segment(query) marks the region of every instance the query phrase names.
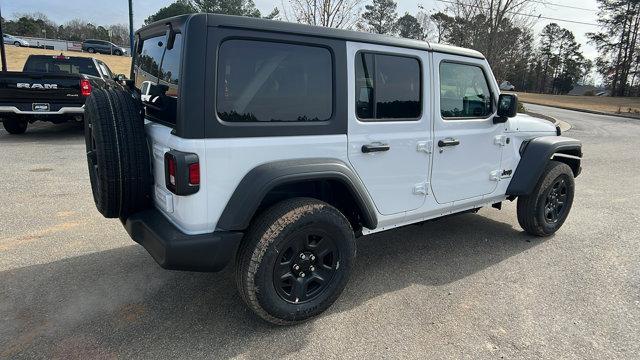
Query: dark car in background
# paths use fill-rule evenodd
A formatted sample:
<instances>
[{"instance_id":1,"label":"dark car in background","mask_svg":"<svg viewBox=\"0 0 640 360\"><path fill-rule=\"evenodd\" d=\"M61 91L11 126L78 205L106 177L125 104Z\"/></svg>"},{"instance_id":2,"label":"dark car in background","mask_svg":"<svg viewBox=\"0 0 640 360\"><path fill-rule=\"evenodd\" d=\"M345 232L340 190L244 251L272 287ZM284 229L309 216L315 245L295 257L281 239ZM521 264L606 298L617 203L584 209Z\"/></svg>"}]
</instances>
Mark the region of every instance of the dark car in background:
<instances>
[{"instance_id":1,"label":"dark car in background","mask_svg":"<svg viewBox=\"0 0 640 360\"><path fill-rule=\"evenodd\" d=\"M25 132L29 123L37 121L46 121L57 123L83 120L85 99L91 94L92 89L101 88L116 88L125 75L114 75L105 63L95 58L79 57L40 55L30 55L25 64L22 72L12 71L0 72L0 118L6 131L12 134L21 134Z\"/></svg>"},{"instance_id":2,"label":"dark car in background","mask_svg":"<svg viewBox=\"0 0 640 360\"><path fill-rule=\"evenodd\" d=\"M91 53L95 53L110 54L120 56L127 54L127 50L123 47L114 44L108 41L95 39L86 39L82 44L82 51Z\"/></svg>"}]
</instances>

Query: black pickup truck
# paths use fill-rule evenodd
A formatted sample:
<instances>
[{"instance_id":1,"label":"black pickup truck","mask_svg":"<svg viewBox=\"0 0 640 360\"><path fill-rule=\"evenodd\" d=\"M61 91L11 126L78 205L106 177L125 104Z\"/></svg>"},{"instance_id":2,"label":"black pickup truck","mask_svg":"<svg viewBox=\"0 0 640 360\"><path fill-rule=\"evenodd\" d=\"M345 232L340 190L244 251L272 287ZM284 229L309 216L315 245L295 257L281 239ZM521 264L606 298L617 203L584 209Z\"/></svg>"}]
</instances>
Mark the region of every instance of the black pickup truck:
<instances>
[{"instance_id":1,"label":"black pickup truck","mask_svg":"<svg viewBox=\"0 0 640 360\"><path fill-rule=\"evenodd\" d=\"M6 131L12 134L21 134L26 131L28 124L39 120L60 123L70 121L82 121L83 117L85 100L94 88L112 88L120 86L119 81L123 79L122 75L114 75L105 63L95 58L41 55L30 55L26 61L22 72L9 71L0 73L0 118Z\"/></svg>"}]
</instances>

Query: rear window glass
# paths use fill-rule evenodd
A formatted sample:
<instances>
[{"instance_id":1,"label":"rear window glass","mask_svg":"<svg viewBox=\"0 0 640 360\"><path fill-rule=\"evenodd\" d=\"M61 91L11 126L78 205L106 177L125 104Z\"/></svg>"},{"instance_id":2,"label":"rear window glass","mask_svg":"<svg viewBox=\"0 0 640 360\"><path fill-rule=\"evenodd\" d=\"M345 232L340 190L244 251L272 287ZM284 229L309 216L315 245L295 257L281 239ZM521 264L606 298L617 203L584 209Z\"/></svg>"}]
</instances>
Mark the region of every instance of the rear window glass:
<instances>
[{"instance_id":1,"label":"rear window glass","mask_svg":"<svg viewBox=\"0 0 640 360\"><path fill-rule=\"evenodd\" d=\"M320 47L284 43L248 40L228 40L221 45L219 55L217 89L217 112L221 120L231 122L308 122L329 120L332 115L333 93L333 80L332 57L328 49Z\"/></svg>"},{"instance_id":2,"label":"rear window glass","mask_svg":"<svg viewBox=\"0 0 640 360\"><path fill-rule=\"evenodd\" d=\"M92 60L91 59L77 58L71 58L65 59L53 57L30 57L25 64L24 71L39 72L62 74L83 74L91 76L100 76Z\"/></svg>"},{"instance_id":3,"label":"rear window glass","mask_svg":"<svg viewBox=\"0 0 640 360\"><path fill-rule=\"evenodd\" d=\"M158 36L144 40L140 53L135 57L134 72L135 86L142 90L142 100L145 105L147 115L161 121L174 124L177 111L177 99L179 95L179 86L182 43L182 36L179 32L175 37L175 41L172 49L166 49L166 35Z\"/></svg>"},{"instance_id":4,"label":"rear window glass","mask_svg":"<svg viewBox=\"0 0 640 360\"><path fill-rule=\"evenodd\" d=\"M358 117L363 121L392 120L400 119L404 120L419 119L422 106L421 97L422 91L420 65L418 59L410 57L360 52L356 58L356 109Z\"/></svg>"}]
</instances>

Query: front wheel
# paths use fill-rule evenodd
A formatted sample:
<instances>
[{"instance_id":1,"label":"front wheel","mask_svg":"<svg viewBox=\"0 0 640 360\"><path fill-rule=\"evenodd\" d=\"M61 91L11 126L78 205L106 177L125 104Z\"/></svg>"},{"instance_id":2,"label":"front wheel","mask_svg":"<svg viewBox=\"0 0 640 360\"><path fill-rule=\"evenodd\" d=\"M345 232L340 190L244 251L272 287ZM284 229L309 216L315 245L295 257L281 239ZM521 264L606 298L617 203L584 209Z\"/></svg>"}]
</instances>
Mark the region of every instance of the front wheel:
<instances>
[{"instance_id":1,"label":"front wheel","mask_svg":"<svg viewBox=\"0 0 640 360\"><path fill-rule=\"evenodd\" d=\"M95 51L93 48L88 48L87 51L88 52L92 54L96 52Z\"/></svg>"},{"instance_id":2,"label":"front wheel","mask_svg":"<svg viewBox=\"0 0 640 360\"><path fill-rule=\"evenodd\" d=\"M3 126L8 133L16 135L22 134L26 132L28 126L28 122L26 120L16 119L4 119L3 122Z\"/></svg>"},{"instance_id":3,"label":"front wheel","mask_svg":"<svg viewBox=\"0 0 640 360\"><path fill-rule=\"evenodd\" d=\"M21 43L17 41L13 43L15 44L14 45L17 47L21 47Z\"/></svg>"},{"instance_id":4,"label":"front wheel","mask_svg":"<svg viewBox=\"0 0 640 360\"><path fill-rule=\"evenodd\" d=\"M347 283L352 267L355 255L355 242L354 233L348 221L342 213L332 206L319 200L307 198L295 198L280 202L265 211L254 221L246 235L242 247L239 252L236 267L236 278L238 289L245 303L258 315L267 321L280 325L287 325L306 320L323 312L338 298Z\"/></svg>"},{"instance_id":5,"label":"front wheel","mask_svg":"<svg viewBox=\"0 0 640 360\"><path fill-rule=\"evenodd\" d=\"M549 236L556 232L564 223L570 211L573 201L575 188L573 172L569 166L563 163L555 161L550 161L531 195L518 197L517 210L518 222L527 233L537 236Z\"/></svg>"}]
</instances>

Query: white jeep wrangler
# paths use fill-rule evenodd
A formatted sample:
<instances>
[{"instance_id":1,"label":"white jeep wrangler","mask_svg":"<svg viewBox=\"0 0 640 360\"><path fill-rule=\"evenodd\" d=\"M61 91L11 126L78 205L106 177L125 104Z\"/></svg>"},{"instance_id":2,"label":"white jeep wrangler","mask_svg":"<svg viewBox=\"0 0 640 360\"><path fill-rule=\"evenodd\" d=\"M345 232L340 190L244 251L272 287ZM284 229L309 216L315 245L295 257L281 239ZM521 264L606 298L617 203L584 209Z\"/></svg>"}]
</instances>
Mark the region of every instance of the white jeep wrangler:
<instances>
[{"instance_id":1,"label":"white jeep wrangler","mask_svg":"<svg viewBox=\"0 0 640 360\"><path fill-rule=\"evenodd\" d=\"M280 325L306 320L326 310L340 295L353 267L356 237L490 205L499 208L502 201L517 199L518 221L526 232L540 237L555 233L567 218L574 197L574 178L581 170L581 142L560 136L560 130L549 122L524 115L516 116L517 97L501 93L486 59L476 51L392 37L249 18L204 14L175 17L138 30L129 90L96 90L87 101L85 125L88 163L94 198L99 211L106 217L120 218L129 234L164 268L216 272L235 259L238 290L246 304L263 319Z\"/></svg>"}]
</instances>

